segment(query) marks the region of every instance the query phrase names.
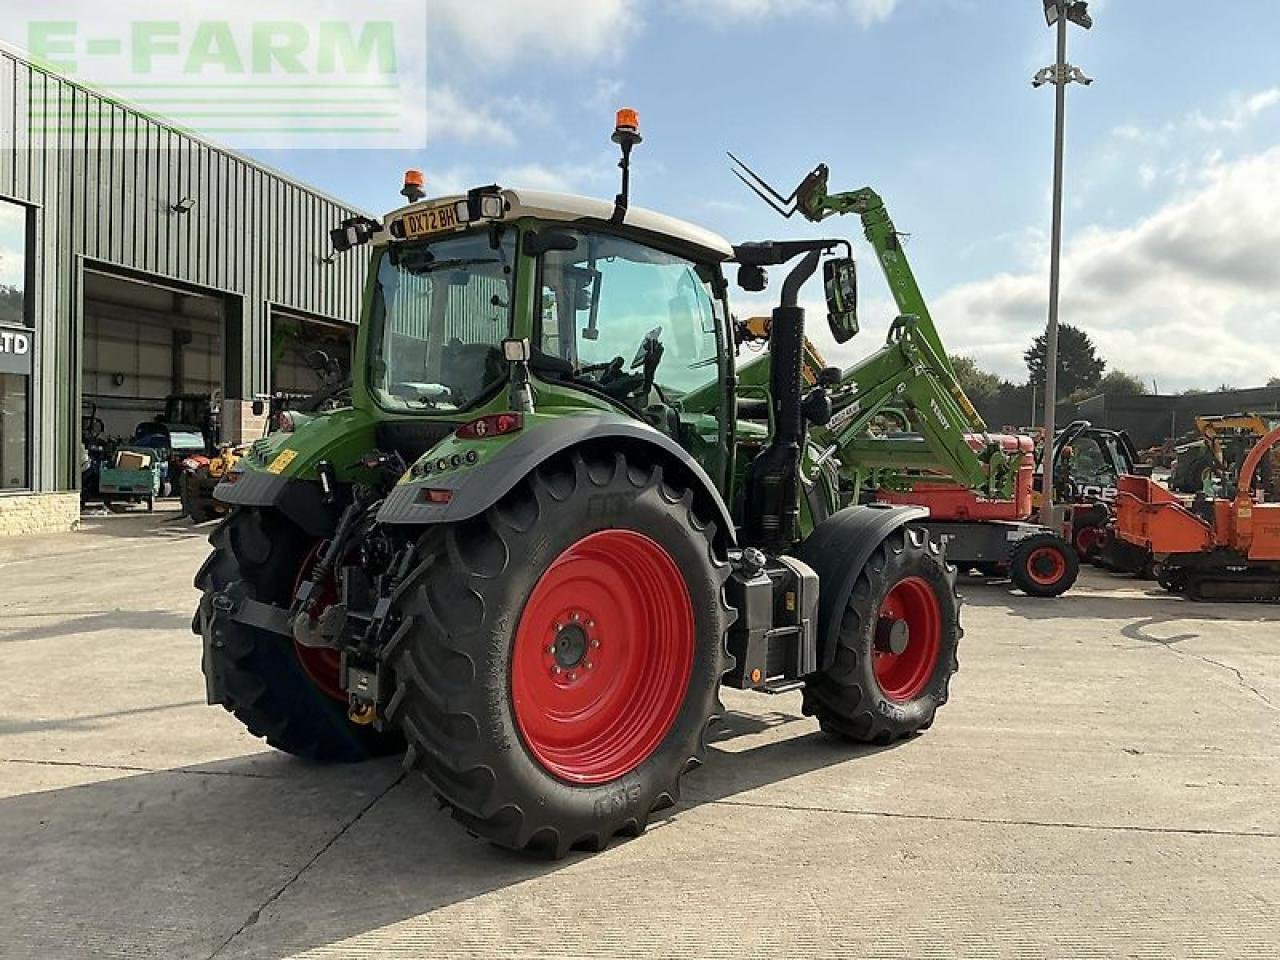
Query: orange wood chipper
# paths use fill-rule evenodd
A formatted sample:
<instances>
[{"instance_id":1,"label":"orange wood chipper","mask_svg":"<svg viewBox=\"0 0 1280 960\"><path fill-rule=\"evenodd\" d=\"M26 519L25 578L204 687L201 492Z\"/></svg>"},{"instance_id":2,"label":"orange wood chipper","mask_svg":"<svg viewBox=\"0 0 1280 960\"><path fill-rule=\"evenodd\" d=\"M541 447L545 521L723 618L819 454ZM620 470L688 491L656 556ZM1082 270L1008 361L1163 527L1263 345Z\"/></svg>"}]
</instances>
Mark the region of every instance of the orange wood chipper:
<instances>
[{"instance_id":1,"label":"orange wood chipper","mask_svg":"<svg viewBox=\"0 0 1280 960\"><path fill-rule=\"evenodd\" d=\"M1184 593L1192 600L1280 600L1280 502L1265 503L1267 455L1280 443L1280 428L1271 431L1256 444L1243 462L1233 497L1211 498L1200 494L1189 504L1147 477L1127 476L1119 478L1114 531L1119 540L1150 552L1157 580L1169 591Z\"/></svg>"}]
</instances>

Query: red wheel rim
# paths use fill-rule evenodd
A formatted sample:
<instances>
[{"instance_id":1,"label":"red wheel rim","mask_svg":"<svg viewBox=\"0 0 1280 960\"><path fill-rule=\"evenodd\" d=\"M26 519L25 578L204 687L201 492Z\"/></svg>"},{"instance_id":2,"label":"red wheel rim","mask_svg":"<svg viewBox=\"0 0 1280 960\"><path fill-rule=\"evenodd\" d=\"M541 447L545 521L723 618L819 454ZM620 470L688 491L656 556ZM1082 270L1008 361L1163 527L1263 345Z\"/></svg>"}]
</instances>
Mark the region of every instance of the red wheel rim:
<instances>
[{"instance_id":1,"label":"red wheel rim","mask_svg":"<svg viewBox=\"0 0 1280 960\"><path fill-rule=\"evenodd\" d=\"M1060 548L1053 546L1039 547L1032 551L1027 558L1026 567L1029 577L1036 583L1043 586L1052 586L1059 582L1066 573L1067 565L1066 560Z\"/></svg>"},{"instance_id":2,"label":"red wheel rim","mask_svg":"<svg viewBox=\"0 0 1280 960\"><path fill-rule=\"evenodd\" d=\"M898 582L881 603L876 631L876 644L873 651L875 677L885 698L897 702L909 702L920 695L933 677L941 648L942 618L940 604L931 584L921 577L909 577ZM905 649L895 652L890 644L882 638L895 629L900 631L905 624Z\"/></svg>"},{"instance_id":3,"label":"red wheel rim","mask_svg":"<svg viewBox=\"0 0 1280 960\"><path fill-rule=\"evenodd\" d=\"M295 638L294 643L295 652L304 671L321 692L327 696L345 704L349 698L340 685L340 670L341 652L331 648L315 648L302 645ZM317 618L338 599L337 583L331 574L323 586L312 613ZM324 541L317 541L304 560L295 583L293 596L307 577L320 554Z\"/></svg>"},{"instance_id":4,"label":"red wheel rim","mask_svg":"<svg viewBox=\"0 0 1280 960\"><path fill-rule=\"evenodd\" d=\"M584 537L557 557L535 585L517 627L512 654L512 692L514 717L528 749L547 771L567 781L589 785L611 781L637 768L659 746L676 720L693 669L694 621L691 599L683 577L673 558L651 538L627 530L606 530Z\"/></svg>"}]
</instances>

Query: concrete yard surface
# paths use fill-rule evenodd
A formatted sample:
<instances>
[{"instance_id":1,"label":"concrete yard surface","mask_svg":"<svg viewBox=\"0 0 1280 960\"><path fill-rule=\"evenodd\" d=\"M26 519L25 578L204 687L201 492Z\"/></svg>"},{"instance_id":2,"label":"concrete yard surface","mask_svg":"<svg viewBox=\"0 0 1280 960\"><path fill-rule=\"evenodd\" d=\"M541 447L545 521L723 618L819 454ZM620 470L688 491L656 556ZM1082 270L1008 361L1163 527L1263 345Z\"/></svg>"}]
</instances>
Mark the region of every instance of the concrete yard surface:
<instances>
[{"instance_id":1,"label":"concrete yard surface","mask_svg":"<svg viewBox=\"0 0 1280 960\"><path fill-rule=\"evenodd\" d=\"M798 693L774 698L726 692L729 713L705 767L686 778L683 801L637 839L554 863L513 855L475 841L438 810L426 785L391 761L344 768L314 768L268 749L221 709L205 706L191 578L207 551L207 530L161 512L90 519L80 532L0 543L0 958L573 957L769 958L854 957L1274 957L1280 955L1280 607L1189 603L1144 583L1088 570L1073 593L1056 601L1030 600L1004 585L964 581L966 634L951 699L927 734L888 749L857 748L830 742L800 713Z\"/></svg>"}]
</instances>

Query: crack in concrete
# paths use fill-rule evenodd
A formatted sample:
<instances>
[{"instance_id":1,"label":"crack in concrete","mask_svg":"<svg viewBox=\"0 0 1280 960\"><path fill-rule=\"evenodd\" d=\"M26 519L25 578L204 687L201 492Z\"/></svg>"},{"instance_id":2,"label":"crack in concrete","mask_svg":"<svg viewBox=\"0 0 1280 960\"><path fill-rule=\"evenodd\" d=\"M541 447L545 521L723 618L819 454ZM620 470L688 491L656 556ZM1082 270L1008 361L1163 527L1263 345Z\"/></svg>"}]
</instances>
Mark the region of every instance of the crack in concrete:
<instances>
[{"instance_id":1,"label":"crack in concrete","mask_svg":"<svg viewBox=\"0 0 1280 960\"><path fill-rule=\"evenodd\" d=\"M1218 661L1206 656L1186 651L1178 651L1178 652L1231 672L1235 674L1239 685L1250 691L1258 700L1273 710L1280 711L1280 707L1272 701L1256 687L1247 681L1241 670L1231 665Z\"/></svg>"},{"instance_id":2,"label":"crack in concrete","mask_svg":"<svg viewBox=\"0 0 1280 960\"><path fill-rule=\"evenodd\" d=\"M1131 623L1121 629L1121 635L1132 641L1165 649L1179 657L1190 657L1234 674L1239 686L1248 691L1260 702L1273 711L1280 711L1280 707L1259 690L1256 686L1248 682L1240 669L1207 656L1190 651L1179 645L1184 641L1198 639L1199 635L1194 633L1182 634L1167 638L1156 637L1143 633L1147 627L1175 622L1183 618L1168 617L1164 618L1149 618Z\"/></svg>"},{"instance_id":3,"label":"crack in concrete","mask_svg":"<svg viewBox=\"0 0 1280 960\"><path fill-rule=\"evenodd\" d=\"M184 768L154 768L121 764L106 764L71 761L43 760L24 758L0 758L0 763L84 769L149 774L178 774L198 776L233 777L269 780L282 780L287 778L267 774L237 771L203 770Z\"/></svg>"},{"instance_id":4,"label":"crack in concrete","mask_svg":"<svg viewBox=\"0 0 1280 960\"><path fill-rule=\"evenodd\" d=\"M213 960L246 931L258 922L262 913L282 896L327 852L378 803L406 778L406 773L402 771L387 787L378 793L361 808L353 818L344 824L288 879L251 912L239 928L210 954L207 960Z\"/></svg>"},{"instance_id":5,"label":"crack in concrete","mask_svg":"<svg viewBox=\"0 0 1280 960\"><path fill-rule=\"evenodd\" d=\"M752 808L904 820L1003 826L1020 826L1105 832L1132 832L1136 833L1269 839L1280 839L1280 832L1232 830L1184 827L1163 827L1117 824L1092 824L1069 821L989 818L907 813L893 811L857 810L818 806L721 799L707 802L714 804Z\"/></svg>"}]
</instances>

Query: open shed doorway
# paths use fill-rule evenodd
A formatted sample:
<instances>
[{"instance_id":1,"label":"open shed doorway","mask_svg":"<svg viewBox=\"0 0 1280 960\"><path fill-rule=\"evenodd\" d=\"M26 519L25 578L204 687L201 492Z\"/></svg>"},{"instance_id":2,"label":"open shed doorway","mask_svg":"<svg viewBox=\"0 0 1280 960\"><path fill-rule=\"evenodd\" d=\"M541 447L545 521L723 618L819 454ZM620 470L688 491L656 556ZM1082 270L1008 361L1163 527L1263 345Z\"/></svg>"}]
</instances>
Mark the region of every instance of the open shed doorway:
<instances>
[{"instance_id":1,"label":"open shed doorway","mask_svg":"<svg viewBox=\"0 0 1280 960\"><path fill-rule=\"evenodd\" d=\"M163 458L169 465L194 452L213 452L218 442L218 414L224 393L226 302L222 297L197 293L166 284L163 280L133 279L88 268L83 272L82 427L82 440L86 449L101 450L107 459L118 449L138 446L165 451ZM172 485L165 482L164 492L169 493Z\"/></svg>"}]
</instances>

